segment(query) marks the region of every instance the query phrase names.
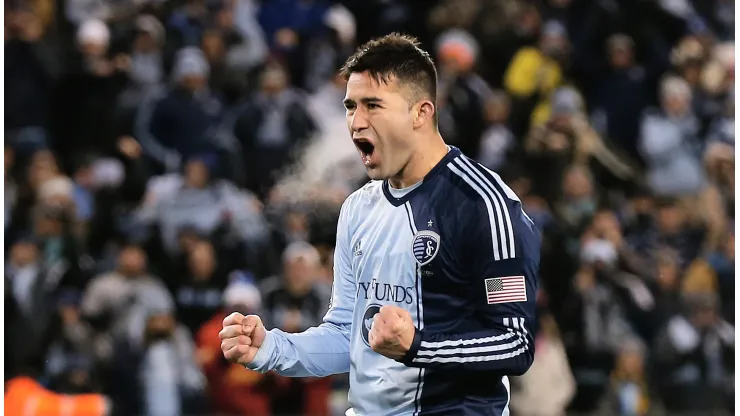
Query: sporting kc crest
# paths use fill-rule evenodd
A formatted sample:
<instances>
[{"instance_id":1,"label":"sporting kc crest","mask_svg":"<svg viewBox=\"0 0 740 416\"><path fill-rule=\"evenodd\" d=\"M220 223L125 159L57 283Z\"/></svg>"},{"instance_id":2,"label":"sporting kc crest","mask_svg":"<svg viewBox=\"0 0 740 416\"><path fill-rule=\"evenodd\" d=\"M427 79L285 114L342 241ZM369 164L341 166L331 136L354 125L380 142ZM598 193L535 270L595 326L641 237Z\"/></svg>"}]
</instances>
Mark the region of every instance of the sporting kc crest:
<instances>
[{"instance_id":1,"label":"sporting kc crest","mask_svg":"<svg viewBox=\"0 0 740 416\"><path fill-rule=\"evenodd\" d=\"M413 239L412 252L417 262L422 266L429 264L436 256L439 250L440 244L440 236L435 232L428 230L422 230L417 233Z\"/></svg>"},{"instance_id":2,"label":"sporting kc crest","mask_svg":"<svg viewBox=\"0 0 740 416\"><path fill-rule=\"evenodd\" d=\"M379 313L381 306L374 304L370 304L367 308L364 314L362 322L361 333L362 338L365 344L369 346L369 333L372 327L373 320L375 315Z\"/></svg>"}]
</instances>

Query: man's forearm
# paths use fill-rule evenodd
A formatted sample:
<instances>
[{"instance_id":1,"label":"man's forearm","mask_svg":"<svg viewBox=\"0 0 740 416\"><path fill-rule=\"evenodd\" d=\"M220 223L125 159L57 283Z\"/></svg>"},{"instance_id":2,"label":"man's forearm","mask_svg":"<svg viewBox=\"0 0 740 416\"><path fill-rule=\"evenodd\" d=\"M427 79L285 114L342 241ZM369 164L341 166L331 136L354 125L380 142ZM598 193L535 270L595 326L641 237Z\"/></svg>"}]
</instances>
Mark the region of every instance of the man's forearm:
<instances>
[{"instance_id":1,"label":"man's forearm","mask_svg":"<svg viewBox=\"0 0 740 416\"><path fill-rule=\"evenodd\" d=\"M348 372L350 367L349 336L351 330L348 326L326 323L299 333L291 334L275 329L269 331L254 360L247 368L263 373L273 371L281 375L289 377L321 377Z\"/></svg>"},{"instance_id":2,"label":"man's forearm","mask_svg":"<svg viewBox=\"0 0 740 416\"><path fill-rule=\"evenodd\" d=\"M429 368L444 368L453 370L482 371L497 371L512 375L519 375L525 373L532 363L534 355L534 341L531 335L530 323L523 318L505 318L502 325L498 325L487 330L471 333L447 334L435 334L417 330L411 348L404 358L399 360L410 367Z\"/></svg>"}]
</instances>

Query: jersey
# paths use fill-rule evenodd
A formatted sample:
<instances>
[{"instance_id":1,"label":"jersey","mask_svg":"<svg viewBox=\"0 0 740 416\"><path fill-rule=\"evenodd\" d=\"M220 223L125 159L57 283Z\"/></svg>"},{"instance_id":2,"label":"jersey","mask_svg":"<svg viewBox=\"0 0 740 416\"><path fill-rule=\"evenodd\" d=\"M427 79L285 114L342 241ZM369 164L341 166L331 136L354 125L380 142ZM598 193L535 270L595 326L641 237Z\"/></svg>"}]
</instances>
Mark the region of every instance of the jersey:
<instances>
[{"instance_id":1,"label":"jersey","mask_svg":"<svg viewBox=\"0 0 740 416\"><path fill-rule=\"evenodd\" d=\"M534 355L533 330L541 238L515 194L498 176L452 147L448 153L417 186L400 195L384 181L372 181L348 197L341 208L334 259L334 281L330 307L322 325L299 334L287 334L279 330L270 330L249 368L262 372L273 370L288 376L323 376L350 371L349 402L358 416L421 415L488 415L507 416L510 395L508 376L523 374L531 365ZM416 332L410 351L400 360L388 359L369 348L368 333L374 316L383 305L397 305L408 310L415 322Z\"/></svg>"}]
</instances>

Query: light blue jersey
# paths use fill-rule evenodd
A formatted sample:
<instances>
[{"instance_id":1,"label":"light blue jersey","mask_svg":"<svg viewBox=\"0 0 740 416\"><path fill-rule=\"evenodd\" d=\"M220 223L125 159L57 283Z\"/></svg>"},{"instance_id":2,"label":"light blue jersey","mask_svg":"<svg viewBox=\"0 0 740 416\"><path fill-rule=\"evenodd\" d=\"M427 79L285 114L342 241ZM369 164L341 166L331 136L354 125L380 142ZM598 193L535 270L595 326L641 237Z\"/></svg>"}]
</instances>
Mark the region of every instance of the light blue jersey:
<instances>
[{"instance_id":1,"label":"light blue jersey","mask_svg":"<svg viewBox=\"0 0 740 416\"><path fill-rule=\"evenodd\" d=\"M358 416L427 415L508 415L509 388L507 375L523 374L532 362L534 347L531 331L534 318L534 298L539 257L539 237L514 194L498 177L453 149L418 185L399 193L382 181L372 181L348 197L341 209L334 260L334 284L330 307L322 325L299 334L288 334L276 329L270 330L250 368L262 372L273 370L284 376L318 377L350 372L349 402ZM418 329L410 352L401 360L389 359L371 350L368 344L368 332L373 318L381 306L390 304L408 309Z\"/></svg>"}]
</instances>

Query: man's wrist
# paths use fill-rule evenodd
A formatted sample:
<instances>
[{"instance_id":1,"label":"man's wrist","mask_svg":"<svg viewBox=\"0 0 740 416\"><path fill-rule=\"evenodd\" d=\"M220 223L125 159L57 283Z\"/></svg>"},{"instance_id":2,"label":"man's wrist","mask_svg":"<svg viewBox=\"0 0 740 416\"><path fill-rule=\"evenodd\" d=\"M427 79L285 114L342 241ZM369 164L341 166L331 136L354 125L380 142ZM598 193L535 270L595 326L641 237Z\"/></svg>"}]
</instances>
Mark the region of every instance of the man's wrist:
<instances>
[{"instance_id":1,"label":"man's wrist","mask_svg":"<svg viewBox=\"0 0 740 416\"><path fill-rule=\"evenodd\" d=\"M416 356L418 352L421 343L422 337L422 331L414 327L414 333L410 348L408 350L403 357L398 360L400 362L406 364L411 363Z\"/></svg>"},{"instance_id":2,"label":"man's wrist","mask_svg":"<svg viewBox=\"0 0 740 416\"><path fill-rule=\"evenodd\" d=\"M274 334L270 331L266 331L265 337L262 343L258 349L257 353L252 361L245 366L249 369L260 372L265 372L265 367L269 364L271 353L272 348L273 350L274 338Z\"/></svg>"}]
</instances>

